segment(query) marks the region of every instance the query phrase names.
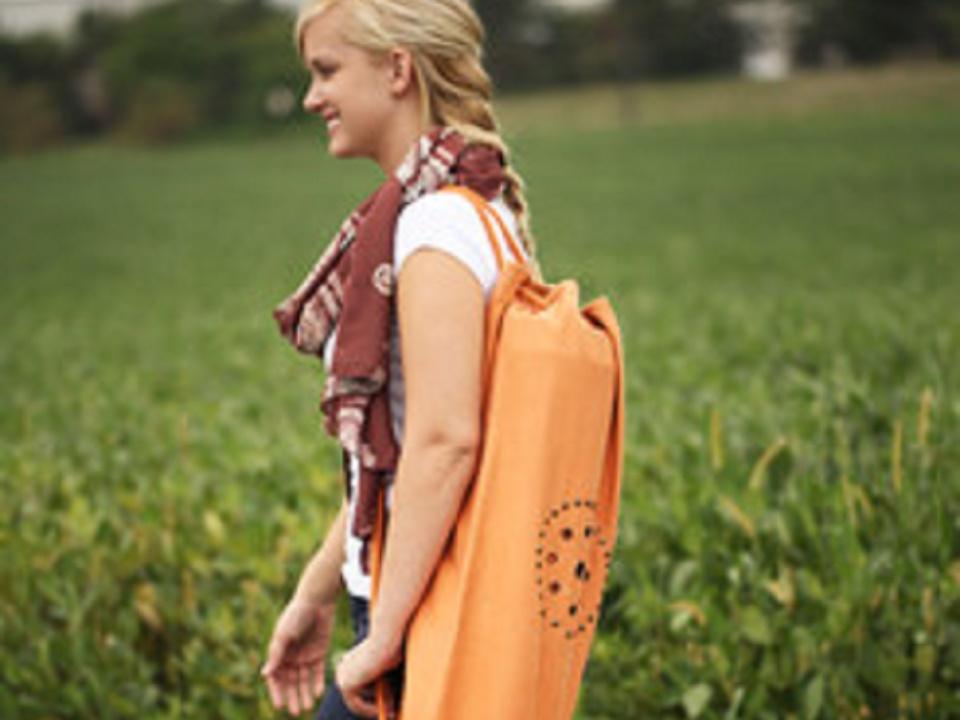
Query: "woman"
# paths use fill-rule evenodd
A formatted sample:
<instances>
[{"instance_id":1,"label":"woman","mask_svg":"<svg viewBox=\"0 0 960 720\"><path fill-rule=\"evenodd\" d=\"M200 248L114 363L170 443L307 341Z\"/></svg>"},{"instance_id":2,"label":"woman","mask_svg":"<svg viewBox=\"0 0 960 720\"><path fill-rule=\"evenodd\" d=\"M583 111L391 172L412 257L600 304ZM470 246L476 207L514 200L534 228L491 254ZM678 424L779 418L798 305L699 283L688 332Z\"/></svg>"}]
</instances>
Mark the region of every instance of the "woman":
<instances>
[{"instance_id":1,"label":"woman","mask_svg":"<svg viewBox=\"0 0 960 720\"><path fill-rule=\"evenodd\" d=\"M377 716L370 689L378 676L389 675L396 700L402 692L403 635L437 564L473 475L480 436L481 364L485 307L498 272L492 248L474 208L461 195L435 192L445 184L467 185L485 197L520 242L537 273L521 179L512 169L491 108L492 86L481 62L484 28L466 0L321 0L303 7L294 29L298 51L311 76L303 108L326 119L330 154L337 158L368 157L384 172L385 182L351 214L298 289L274 311L282 332L300 351L322 355L328 372L322 405L328 430L343 446L346 498L322 545L304 571L293 597L276 623L263 670L273 705L299 715L323 695L319 719ZM342 587L348 592L356 642L337 667L333 684L324 683L324 669L337 597ZM375 611L370 615L369 543L380 492L389 515ZM500 237L505 258L511 254Z\"/></svg>"}]
</instances>

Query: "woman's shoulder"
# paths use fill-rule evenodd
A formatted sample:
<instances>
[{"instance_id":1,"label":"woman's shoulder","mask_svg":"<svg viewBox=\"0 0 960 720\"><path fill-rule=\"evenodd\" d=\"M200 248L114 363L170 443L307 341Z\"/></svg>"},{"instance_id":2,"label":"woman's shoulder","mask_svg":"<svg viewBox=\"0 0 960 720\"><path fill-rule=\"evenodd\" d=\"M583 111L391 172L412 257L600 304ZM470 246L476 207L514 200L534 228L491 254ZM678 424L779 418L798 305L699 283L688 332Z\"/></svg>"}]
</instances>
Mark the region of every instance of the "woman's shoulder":
<instances>
[{"instance_id":1,"label":"woman's shoulder","mask_svg":"<svg viewBox=\"0 0 960 720\"><path fill-rule=\"evenodd\" d=\"M472 220L479 225L480 221L472 204L464 197L456 193L446 192L432 192L423 195L407 204L400 212L398 222L439 224L452 223L459 226L470 225ZM507 205L502 195L498 195L490 204L496 209L501 216L511 227L515 227L516 219L513 213Z\"/></svg>"},{"instance_id":2,"label":"woman's shoulder","mask_svg":"<svg viewBox=\"0 0 960 720\"><path fill-rule=\"evenodd\" d=\"M489 292L497 275L496 261L484 227L475 208L467 199L458 194L445 192L432 192L424 195L406 205L398 217L395 239L395 267L399 271L405 259L419 247L432 247L447 251L465 264L478 278L485 291ZM516 236L516 218L501 196L490 202L506 223L509 230Z\"/></svg>"}]
</instances>

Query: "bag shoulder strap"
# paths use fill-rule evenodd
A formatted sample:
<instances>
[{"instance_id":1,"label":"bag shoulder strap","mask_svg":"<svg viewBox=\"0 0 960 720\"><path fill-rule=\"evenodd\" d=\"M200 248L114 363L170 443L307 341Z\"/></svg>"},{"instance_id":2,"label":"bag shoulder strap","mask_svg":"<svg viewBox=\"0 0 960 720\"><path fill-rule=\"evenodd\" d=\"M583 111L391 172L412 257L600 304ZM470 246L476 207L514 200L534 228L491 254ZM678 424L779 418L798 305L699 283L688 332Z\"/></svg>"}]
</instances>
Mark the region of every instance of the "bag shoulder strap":
<instances>
[{"instance_id":1,"label":"bag shoulder strap","mask_svg":"<svg viewBox=\"0 0 960 720\"><path fill-rule=\"evenodd\" d=\"M498 213L491 208L489 204L480 194L466 186L458 185L446 185L438 190L438 192L452 192L460 195L468 200L475 208L483 224L496 259L498 270L502 271L506 264L497 238L489 218L492 217L498 226L514 258L513 262L523 265L528 264L523 253L514 237Z\"/></svg>"}]
</instances>

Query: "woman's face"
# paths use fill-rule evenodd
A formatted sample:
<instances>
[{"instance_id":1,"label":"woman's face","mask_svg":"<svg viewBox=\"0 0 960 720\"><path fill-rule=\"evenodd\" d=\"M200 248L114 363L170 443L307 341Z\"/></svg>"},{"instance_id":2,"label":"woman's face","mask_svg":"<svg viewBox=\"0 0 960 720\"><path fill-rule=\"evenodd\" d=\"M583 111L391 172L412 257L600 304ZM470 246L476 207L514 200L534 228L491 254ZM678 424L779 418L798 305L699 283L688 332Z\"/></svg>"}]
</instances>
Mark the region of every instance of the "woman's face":
<instances>
[{"instance_id":1,"label":"woman's face","mask_svg":"<svg viewBox=\"0 0 960 720\"><path fill-rule=\"evenodd\" d=\"M336 157L377 157L394 106L389 84L390 74L388 64L376 61L367 51L345 42L341 36L344 10L340 5L335 7L308 21L303 36L304 61L311 75L311 81L303 100L303 107L308 112L322 115L326 121L329 141L328 146L329 152Z\"/></svg>"}]
</instances>

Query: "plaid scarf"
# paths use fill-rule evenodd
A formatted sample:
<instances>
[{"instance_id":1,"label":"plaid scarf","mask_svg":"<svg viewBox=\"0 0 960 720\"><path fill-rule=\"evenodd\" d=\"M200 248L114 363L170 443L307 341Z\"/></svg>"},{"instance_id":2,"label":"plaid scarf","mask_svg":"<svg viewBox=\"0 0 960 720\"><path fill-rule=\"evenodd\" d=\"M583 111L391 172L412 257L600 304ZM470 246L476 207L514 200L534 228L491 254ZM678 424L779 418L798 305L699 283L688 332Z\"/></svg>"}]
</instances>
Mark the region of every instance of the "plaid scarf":
<instances>
[{"instance_id":1,"label":"plaid scarf","mask_svg":"<svg viewBox=\"0 0 960 720\"><path fill-rule=\"evenodd\" d=\"M298 351L323 358L323 347L334 328L338 328L332 364L325 381L320 407L325 416L324 429L339 441L344 450L359 457L359 490L352 532L362 540L361 565L369 575L368 545L373 533L379 494L392 481L399 453L392 431L387 385L389 368L390 326L395 310L393 260L394 236L397 218L404 205L447 184L466 185L491 200L503 189L505 157L495 148L485 144L469 144L461 132L447 126L431 130L417 139L394 174L350 214L299 287L272 312L280 330Z\"/></svg>"}]
</instances>

